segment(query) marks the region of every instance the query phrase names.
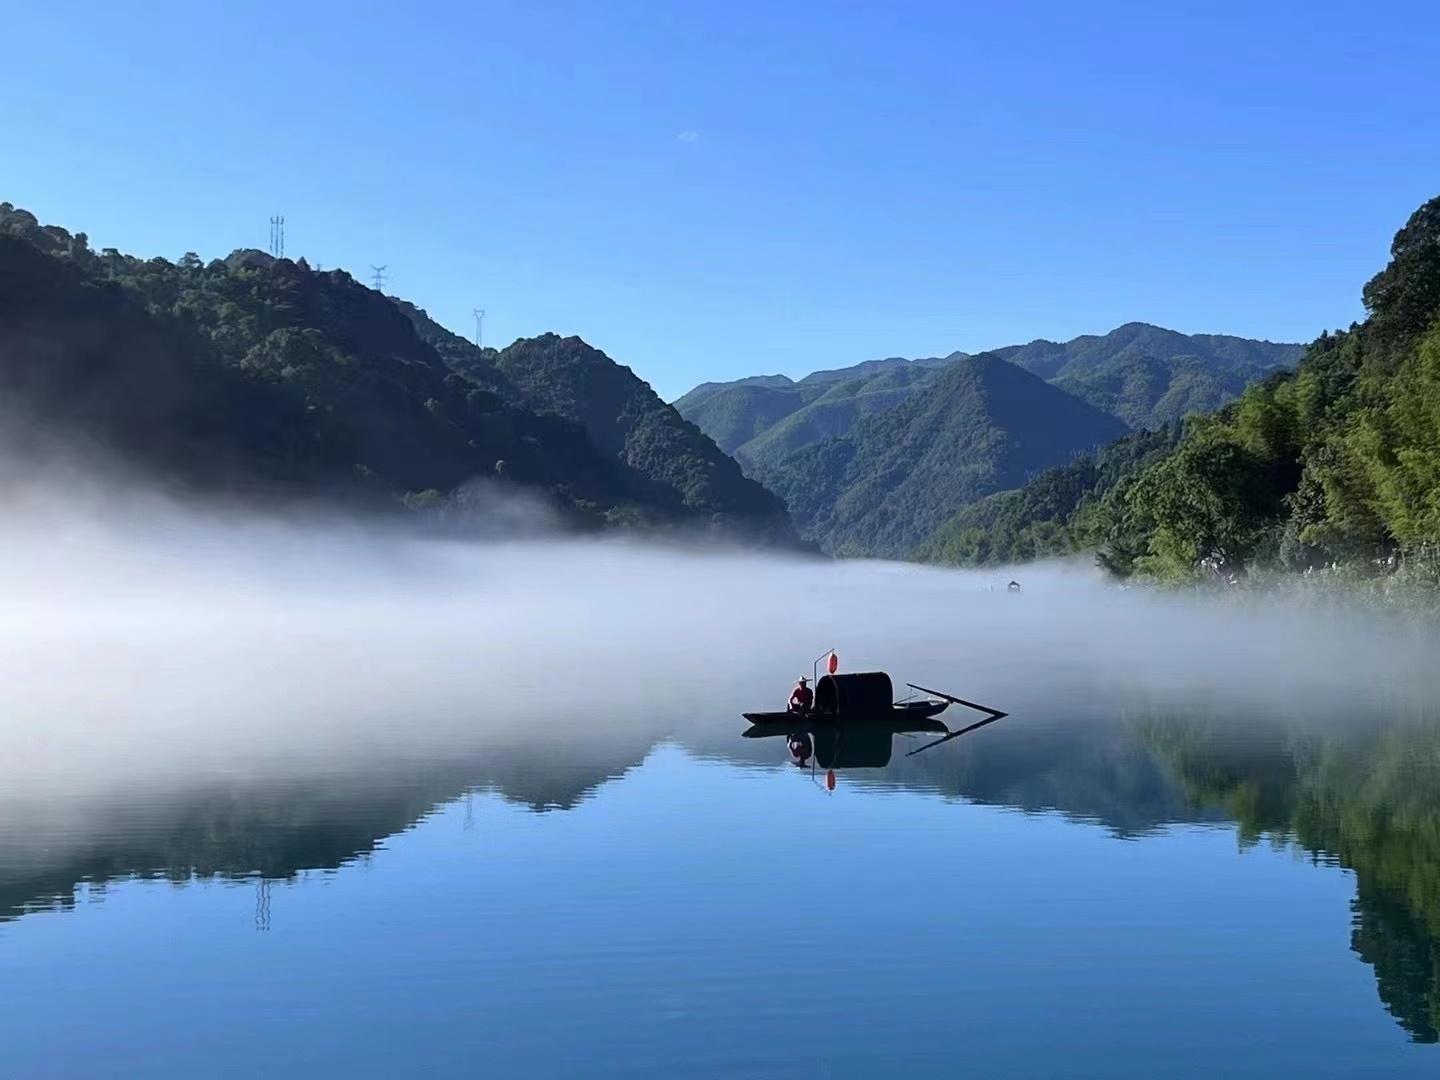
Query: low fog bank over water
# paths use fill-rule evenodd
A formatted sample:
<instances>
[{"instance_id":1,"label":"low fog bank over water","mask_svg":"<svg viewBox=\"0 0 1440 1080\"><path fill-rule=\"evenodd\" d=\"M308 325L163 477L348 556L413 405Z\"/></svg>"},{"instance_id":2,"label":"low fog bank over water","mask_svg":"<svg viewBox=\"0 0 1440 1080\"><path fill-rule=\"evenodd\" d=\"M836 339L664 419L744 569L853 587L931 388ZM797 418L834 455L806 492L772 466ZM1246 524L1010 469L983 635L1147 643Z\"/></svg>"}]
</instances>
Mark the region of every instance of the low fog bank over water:
<instances>
[{"instance_id":1,"label":"low fog bank over water","mask_svg":"<svg viewBox=\"0 0 1440 1080\"><path fill-rule=\"evenodd\" d=\"M832 645L847 670L872 669L1006 708L1017 722L1076 718L1134 707L1364 715L1430 699L1437 682L1432 641L1356 611L1302 609L1286 602L1165 595L1115 588L1095 573L1073 567L1031 566L1012 571L962 572L876 562L836 562L615 538L474 542L428 539L344 520L194 512L160 496L129 494L73 501L42 495L17 497L0 525L0 697L0 784L11 799L58 790L98 794L220 777L279 778L494 751L540 740L559 746L735 733L741 708L781 707L795 677ZM1019 595L1004 591L1011 575L1024 585Z\"/></svg>"}]
</instances>

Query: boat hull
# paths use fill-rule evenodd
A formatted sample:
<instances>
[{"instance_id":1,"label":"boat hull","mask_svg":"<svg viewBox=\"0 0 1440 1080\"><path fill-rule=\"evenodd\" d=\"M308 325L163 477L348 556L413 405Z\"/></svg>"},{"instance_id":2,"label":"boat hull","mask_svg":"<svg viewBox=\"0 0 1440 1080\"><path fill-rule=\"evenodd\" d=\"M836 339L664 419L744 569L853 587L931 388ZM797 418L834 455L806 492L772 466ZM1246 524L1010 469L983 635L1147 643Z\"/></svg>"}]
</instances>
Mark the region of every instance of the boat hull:
<instances>
[{"instance_id":1,"label":"boat hull","mask_svg":"<svg viewBox=\"0 0 1440 1080\"><path fill-rule=\"evenodd\" d=\"M897 704L886 710L841 714L814 712L803 713L791 711L757 712L746 712L742 714L745 719L756 725L783 727L787 730L802 730L839 723L870 723L890 725L926 720L944 711L948 706L948 702L925 701Z\"/></svg>"}]
</instances>

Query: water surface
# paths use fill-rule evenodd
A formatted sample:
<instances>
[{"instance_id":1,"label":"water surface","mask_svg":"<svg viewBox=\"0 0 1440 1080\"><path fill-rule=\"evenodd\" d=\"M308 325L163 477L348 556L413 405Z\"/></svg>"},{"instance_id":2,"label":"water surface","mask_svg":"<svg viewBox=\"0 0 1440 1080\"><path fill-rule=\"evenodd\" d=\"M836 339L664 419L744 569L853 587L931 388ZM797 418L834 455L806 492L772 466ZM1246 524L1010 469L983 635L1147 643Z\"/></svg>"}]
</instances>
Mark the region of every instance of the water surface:
<instances>
[{"instance_id":1,"label":"water surface","mask_svg":"<svg viewBox=\"0 0 1440 1080\"><path fill-rule=\"evenodd\" d=\"M740 740L742 724L721 715L651 735L533 740L465 758L356 763L276 782L253 778L65 805L17 805L0 832L0 969L10 990L4 1021L7 1069L19 1075L89 1070L241 1073L269 1067L363 1073L492 1071L512 1075L871 1075L880 1074L1130 1075L1435 1074L1437 1007L1437 729L1422 722L1325 723L1191 716L1025 716L910 759L903 738L888 769L840 771L833 793L775 743Z\"/></svg>"},{"instance_id":2,"label":"water surface","mask_svg":"<svg viewBox=\"0 0 1440 1080\"><path fill-rule=\"evenodd\" d=\"M332 1073L510 1075L1009 1076L1434 1075L1440 1066L1440 744L1434 638L1339 606L1117 592L1083 571L1027 568L1019 596L981 575L571 541L484 546L414 541L338 525L205 518L166 505L81 518L47 503L0 522L0 967L4 1072L15 1075ZM741 710L781 706L796 675L833 643L845 671L877 669L1010 711L1007 720L915 757L901 738L882 768L840 768L834 784L791 763L783 740L742 740Z\"/></svg>"}]
</instances>

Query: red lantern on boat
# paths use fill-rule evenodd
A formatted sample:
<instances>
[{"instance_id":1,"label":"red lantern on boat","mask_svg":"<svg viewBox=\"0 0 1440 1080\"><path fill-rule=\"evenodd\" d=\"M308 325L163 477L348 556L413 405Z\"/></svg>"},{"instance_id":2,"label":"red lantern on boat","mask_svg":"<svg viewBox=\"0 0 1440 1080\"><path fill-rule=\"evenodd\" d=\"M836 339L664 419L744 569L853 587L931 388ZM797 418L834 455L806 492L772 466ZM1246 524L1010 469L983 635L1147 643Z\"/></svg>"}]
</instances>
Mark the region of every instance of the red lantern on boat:
<instances>
[{"instance_id":1,"label":"red lantern on boat","mask_svg":"<svg viewBox=\"0 0 1440 1080\"><path fill-rule=\"evenodd\" d=\"M834 675L838 669L838 658L835 652L832 651L829 655L827 663L827 669L829 674Z\"/></svg>"}]
</instances>

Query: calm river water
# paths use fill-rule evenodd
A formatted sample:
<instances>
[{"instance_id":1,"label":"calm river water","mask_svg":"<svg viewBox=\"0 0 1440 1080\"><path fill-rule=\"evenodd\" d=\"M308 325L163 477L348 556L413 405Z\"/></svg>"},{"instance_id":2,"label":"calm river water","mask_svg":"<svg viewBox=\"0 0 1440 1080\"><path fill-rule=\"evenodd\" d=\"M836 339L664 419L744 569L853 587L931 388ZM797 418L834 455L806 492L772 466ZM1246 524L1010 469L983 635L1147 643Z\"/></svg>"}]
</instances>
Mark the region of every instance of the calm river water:
<instances>
[{"instance_id":1,"label":"calm river water","mask_svg":"<svg viewBox=\"0 0 1440 1080\"><path fill-rule=\"evenodd\" d=\"M887 768L840 768L831 793L821 773L794 766L782 740L744 740L734 713L537 730L486 749L377 758L345 753L284 776L207 774L144 787L27 792L0 816L0 1041L5 1075L156 1073L255 1075L279 1070L350 1074L879 1076L1438 1075L1440 1011L1440 729L1420 719L1332 722L1152 709L1026 713L913 758L903 735Z\"/></svg>"},{"instance_id":2,"label":"calm river water","mask_svg":"<svg viewBox=\"0 0 1440 1080\"><path fill-rule=\"evenodd\" d=\"M483 545L415 539L345 524L207 517L162 503L81 517L48 504L0 524L0 1075L46 1075L929 1076L1440 1076L1440 642L1416 626L1320 596L1172 594L1115 588L1084 567L1025 567L1019 594L996 575L589 539ZM832 642L844 672L878 670L1008 710L1008 719L913 757L914 738L813 746L816 771L793 764L784 738L745 739L741 710L782 707L794 679Z\"/></svg>"}]
</instances>

